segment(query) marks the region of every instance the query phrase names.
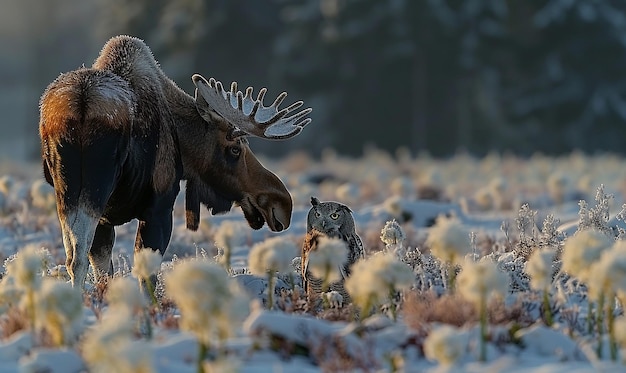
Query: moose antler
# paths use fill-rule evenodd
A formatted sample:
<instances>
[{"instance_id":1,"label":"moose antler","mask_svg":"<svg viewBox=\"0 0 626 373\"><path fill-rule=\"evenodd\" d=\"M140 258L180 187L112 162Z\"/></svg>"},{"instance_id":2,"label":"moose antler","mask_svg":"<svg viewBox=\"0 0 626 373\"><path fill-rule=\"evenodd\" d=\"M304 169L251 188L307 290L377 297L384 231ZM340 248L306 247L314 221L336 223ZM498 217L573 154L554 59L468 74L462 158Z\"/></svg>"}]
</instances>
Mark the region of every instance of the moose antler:
<instances>
[{"instance_id":1,"label":"moose antler","mask_svg":"<svg viewBox=\"0 0 626 373\"><path fill-rule=\"evenodd\" d=\"M286 92L281 93L269 107L263 106L263 100L267 89L262 87L255 101L252 97L253 87L248 87L244 94L237 90L237 82L232 82L230 91L225 91L221 82L211 78L207 82L205 78L195 73L192 79L197 88L196 99L199 92L212 110L216 112L234 127L229 137L232 139L240 136L251 135L263 138L280 140L289 138L298 135L304 127L311 122L311 118L304 118L312 111L310 107L288 117L286 116L303 105L303 101L298 101L279 111L278 107L287 96Z\"/></svg>"}]
</instances>

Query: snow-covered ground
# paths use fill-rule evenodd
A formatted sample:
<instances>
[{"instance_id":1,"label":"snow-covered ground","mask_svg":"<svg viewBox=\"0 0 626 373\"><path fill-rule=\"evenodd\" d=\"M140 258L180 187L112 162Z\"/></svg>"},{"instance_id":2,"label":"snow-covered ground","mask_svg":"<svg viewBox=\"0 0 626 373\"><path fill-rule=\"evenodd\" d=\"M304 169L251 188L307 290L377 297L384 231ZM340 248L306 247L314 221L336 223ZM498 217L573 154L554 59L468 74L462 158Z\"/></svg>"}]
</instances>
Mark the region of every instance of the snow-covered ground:
<instances>
[{"instance_id":1,"label":"snow-covered ground","mask_svg":"<svg viewBox=\"0 0 626 373\"><path fill-rule=\"evenodd\" d=\"M576 153L567 157L551 158L539 155L526 159L493 155L478 159L463 154L444 160L412 156L403 151L391 155L371 149L360 159L343 158L328 150L319 161L298 153L281 160L264 160L265 165L283 178L295 201L291 227L278 235L266 229L251 231L237 206L226 215L212 216L204 210L199 231L185 230L182 194L175 208L174 232L160 272L167 277L186 256L213 262L219 261L225 239L231 247L230 278L242 286L251 302L232 303L232 318L207 317L229 325L226 338L210 340L204 364L205 371L276 372L316 372L320 371L407 372L589 372L626 370L618 342L612 358L609 315L615 316L615 340L626 339L621 305L610 291L603 301L609 313L596 312L599 300L575 274L561 270L564 245L578 231L591 228L604 232L612 240L622 240L624 225L620 212L625 199L626 175L623 158L608 155L591 157ZM25 293L8 286L12 273L4 268L0 288L0 372L25 371L75 372L114 369L126 371L197 372L199 330L186 330L180 320L186 316L161 288L162 304L125 314L108 301L104 286L88 281L82 314L71 329L77 333L56 344L43 315L35 311L35 328L31 328ZM352 208L358 231L370 257L381 251L393 251L397 259L413 271L415 279L409 289L399 292L393 301L382 299L369 318L355 318L355 305L344 305L342 309L315 309L301 292L301 280L297 266L278 274L272 311L268 309L267 277L251 275L247 261L251 248L269 238L279 237L300 248L305 231L310 197L343 202ZM64 279L65 256L50 187L43 182L37 165L1 164L0 169L0 259L15 262L15 253L30 247L45 247L52 258L46 264L46 276ZM474 304L465 297L461 274L469 257L472 262L487 260L508 279L507 291L487 306L486 345L481 357L481 328ZM450 267L437 257L434 247L442 232L440 215L456 221L469 234L466 255L458 261L458 290L450 289ZM541 291L534 290L526 263L531 253L540 249L559 253L548 266L548 298L553 322L549 322ZM132 277L135 222L118 227L113 259L117 277ZM406 237L401 244L389 247L379 238L386 221L398 220ZM109 324L119 327L125 322L111 320L124 317L133 322L128 332L106 330ZM101 352L93 352L93 335L102 336ZM127 363L115 365L96 363L97 359ZM198 298L214 296L198 289ZM588 266L601 259L591 258ZM40 307L39 294L34 308ZM608 267L617 273L621 267ZM399 310L393 318L394 304Z\"/></svg>"}]
</instances>

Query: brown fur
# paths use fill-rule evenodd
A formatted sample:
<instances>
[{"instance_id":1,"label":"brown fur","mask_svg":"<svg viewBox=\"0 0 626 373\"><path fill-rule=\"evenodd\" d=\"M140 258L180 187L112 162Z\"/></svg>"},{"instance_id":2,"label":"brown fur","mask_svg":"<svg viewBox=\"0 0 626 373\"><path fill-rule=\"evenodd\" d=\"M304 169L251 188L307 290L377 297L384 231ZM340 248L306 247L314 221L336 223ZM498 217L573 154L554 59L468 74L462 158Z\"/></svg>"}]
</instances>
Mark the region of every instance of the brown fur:
<instances>
[{"instance_id":1,"label":"brown fur","mask_svg":"<svg viewBox=\"0 0 626 373\"><path fill-rule=\"evenodd\" d=\"M149 247L163 254L169 243L172 227L172 210L181 179L186 181L186 211L187 227L194 230L199 227L200 209L202 203L214 214L229 211L234 203L238 203L251 228L259 229L266 223L271 230L280 231L289 227L292 209L291 197L283 183L276 175L264 168L251 151L245 138L229 138L232 127L212 109L202 95L190 96L165 75L143 41L129 36L117 36L107 42L91 68L83 68L60 75L46 90L40 102L40 130L44 175L55 188L59 218L62 226L68 269L73 283L83 283L87 270L86 255L96 271L111 272L111 252L115 235L113 227L135 219L139 220L134 250ZM114 158L101 164L98 159L101 155Z\"/></svg>"},{"instance_id":2,"label":"brown fur","mask_svg":"<svg viewBox=\"0 0 626 373\"><path fill-rule=\"evenodd\" d=\"M118 77L108 72L98 72L99 76L104 78L105 85L92 86L79 84L81 77L92 72L88 69L81 69L68 74L62 75L50 85L42 97L40 110L41 111L40 134L42 138L48 139L58 136L67 137L78 136L84 141L89 141L92 137L91 132L101 130L106 128L116 130L131 126L134 118L134 98L127 83ZM96 123L99 125L71 127L78 122ZM121 100L111 99L111 95L107 94L106 90L115 90L116 98L121 97ZM86 93L90 96L90 101L82 102L82 96ZM77 129L88 133L77 133Z\"/></svg>"},{"instance_id":3,"label":"brown fur","mask_svg":"<svg viewBox=\"0 0 626 373\"><path fill-rule=\"evenodd\" d=\"M161 70L147 45L139 39L126 36L121 36L112 39L107 42L93 65L93 69L111 71L129 82L131 88L139 97L135 119L136 130L139 134L151 131L158 131L159 139L156 145L157 156L153 173L153 183L155 191L159 193L168 189L175 177L175 164L174 121L166 103L165 86L175 85ZM149 102L140 98L156 96L156 102Z\"/></svg>"}]
</instances>

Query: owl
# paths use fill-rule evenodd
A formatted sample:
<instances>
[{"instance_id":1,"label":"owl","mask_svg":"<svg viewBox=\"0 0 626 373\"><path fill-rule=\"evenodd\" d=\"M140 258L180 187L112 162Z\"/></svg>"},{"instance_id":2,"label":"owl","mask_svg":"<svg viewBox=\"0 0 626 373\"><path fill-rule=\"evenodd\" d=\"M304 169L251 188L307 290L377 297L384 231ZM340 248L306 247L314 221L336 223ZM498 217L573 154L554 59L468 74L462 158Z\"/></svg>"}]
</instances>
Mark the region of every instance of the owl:
<instances>
[{"instance_id":1,"label":"owl","mask_svg":"<svg viewBox=\"0 0 626 373\"><path fill-rule=\"evenodd\" d=\"M349 297L343 286L344 281L350 274L350 267L358 260L365 257L364 247L361 239L356 232L354 219L351 210L345 205L334 201L320 202L316 197L311 197L312 206L308 213L307 220L307 230L302 249L302 276L305 290L309 296L316 296L321 293L322 281L313 277L307 269L309 252L316 250L320 235L343 240L348 248L347 260L343 263L337 263L342 276L341 280L330 285L330 290L338 291L343 297L344 304L349 303Z\"/></svg>"}]
</instances>

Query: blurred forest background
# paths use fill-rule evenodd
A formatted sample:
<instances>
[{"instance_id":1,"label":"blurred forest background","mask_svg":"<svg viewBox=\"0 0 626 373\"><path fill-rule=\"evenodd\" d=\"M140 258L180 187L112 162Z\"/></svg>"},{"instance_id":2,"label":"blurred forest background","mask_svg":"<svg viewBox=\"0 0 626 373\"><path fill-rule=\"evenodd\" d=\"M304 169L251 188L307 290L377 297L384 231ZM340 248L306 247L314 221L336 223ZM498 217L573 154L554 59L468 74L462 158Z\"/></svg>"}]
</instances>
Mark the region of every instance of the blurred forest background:
<instances>
[{"instance_id":1,"label":"blurred forest background","mask_svg":"<svg viewBox=\"0 0 626 373\"><path fill-rule=\"evenodd\" d=\"M443 157L462 150L479 156L494 151L528 155L537 151L553 155L578 149L587 152L622 152L626 147L626 2L619 0L190 0L2 0L0 24L0 157L38 159L38 100L45 87L61 73L92 63L104 43L115 34L129 34L146 40L166 74L193 95L192 73L197 73L225 82L238 81L240 88L268 86L268 101L284 90L289 93L286 104L301 99L313 109L313 123L295 139L280 143L254 140L253 149L275 157L299 148L315 154L330 146L342 154L359 156L369 144L392 152L399 147Z\"/></svg>"}]
</instances>

